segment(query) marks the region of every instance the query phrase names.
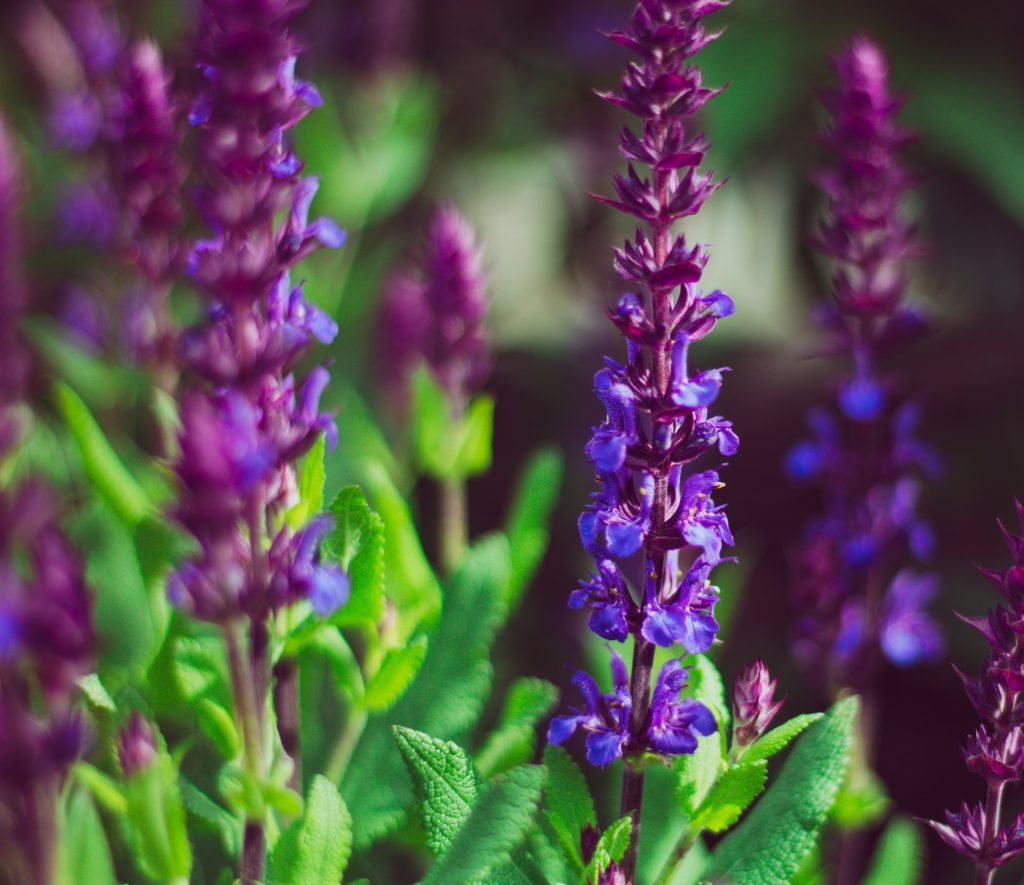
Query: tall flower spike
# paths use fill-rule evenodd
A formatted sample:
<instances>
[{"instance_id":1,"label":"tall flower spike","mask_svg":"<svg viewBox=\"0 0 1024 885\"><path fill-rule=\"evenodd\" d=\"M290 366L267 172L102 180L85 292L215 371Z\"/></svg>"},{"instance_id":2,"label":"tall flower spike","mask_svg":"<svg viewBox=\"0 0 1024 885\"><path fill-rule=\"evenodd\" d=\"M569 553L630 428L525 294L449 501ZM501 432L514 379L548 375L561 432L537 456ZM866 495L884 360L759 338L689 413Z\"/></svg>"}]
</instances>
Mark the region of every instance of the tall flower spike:
<instances>
[{"instance_id":1,"label":"tall flower spike","mask_svg":"<svg viewBox=\"0 0 1024 885\"><path fill-rule=\"evenodd\" d=\"M1016 508L1021 535L1003 529L1013 560L1012 566L1002 571L981 570L1004 594L1006 605L998 607L984 619L963 619L982 633L989 643L990 653L979 678L969 677L958 670L969 698L984 723L969 739L963 751L967 767L986 782L986 802L973 807L963 804L960 813L946 812L946 822L928 821L937 834L955 850L973 860L977 870L976 881L982 885L991 882L995 869L1024 851L1024 814L1005 826L1000 819L1005 789L1008 784L1018 782L1024 772L1024 641L1020 629L1024 614L1024 508L1018 500Z\"/></svg>"},{"instance_id":2,"label":"tall flower spike","mask_svg":"<svg viewBox=\"0 0 1024 885\"><path fill-rule=\"evenodd\" d=\"M587 753L601 764L620 754L625 762L621 812L633 816L632 842L621 864L624 881L634 881L643 786L642 755L693 753L699 739L717 728L711 712L694 701L678 699L687 677L678 659L666 662L651 689L655 646L681 646L690 653L708 650L718 630L713 611L718 594L710 575L733 540L725 514L711 497L720 484L717 470L694 471L687 466L716 446L723 455L735 454L739 441L729 422L709 412L723 382L723 369L695 370L690 362L690 348L735 308L722 291L705 293L698 288L708 252L672 232L673 222L695 213L718 186L711 174L698 172L709 144L691 129L690 119L717 91L703 85L701 72L689 60L718 35L706 32L701 19L726 5L718 0L641 0L627 29L608 36L635 54L617 92L598 93L606 101L640 118L639 133L624 128L619 145L628 169L613 179L615 196L597 198L640 222L634 237L615 251L614 268L633 287L608 314L626 340L626 361L608 359L593 383L606 414L585 450L601 485L579 520L582 544L595 561L595 573L570 596L570 607L591 606L590 628L616 642L634 636L632 673L619 689L614 754L592 752L597 732L591 729ZM589 709L574 720L586 730L595 714ZM552 740L564 739L568 733L553 726Z\"/></svg>"},{"instance_id":3,"label":"tall flower spike","mask_svg":"<svg viewBox=\"0 0 1024 885\"><path fill-rule=\"evenodd\" d=\"M418 269L401 271L390 280L385 291L378 326L381 341L382 371L388 384L400 393L408 383L411 372L417 362L424 362L453 403L461 409L483 383L490 368L491 358L484 322L487 308L486 283L481 264L481 253L469 224L453 206L447 205L439 208L432 217Z\"/></svg>"},{"instance_id":4,"label":"tall flower spike","mask_svg":"<svg viewBox=\"0 0 1024 885\"><path fill-rule=\"evenodd\" d=\"M838 86L823 98L831 117L822 138L834 155L834 163L816 177L827 204L814 243L833 263L832 302L819 313L832 352L846 356L851 368L838 386L835 408L814 410L809 421L813 436L793 447L786 468L794 480L818 484L825 498L825 513L808 525L793 560L794 600L801 614L796 649L810 671L826 676L833 686L863 688L882 657L901 667L938 656L942 649L941 636L924 607L937 590L936 579L909 566L929 558L933 545L931 530L916 511L921 480L941 470L935 453L917 438L918 408L899 397L897 379L882 374L880 355L923 329L920 314L906 304L907 261L920 253L913 227L905 220L901 205L910 183L897 154L910 138L895 120L903 101L889 93L887 64L878 46L859 36L833 59Z\"/></svg>"},{"instance_id":5,"label":"tall flower spike","mask_svg":"<svg viewBox=\"0 0 1024 885\"><path fill-rule=\"evenodd\" d=\"M51 882L54 875L57 801L69 770L84 749L87 735L84 722L73 707L77 681L94 669L94 638L91 600L79 561L62 533L52 493L39 479L26 478L16 487L0 487L0 880L15 882ZM26 291L19 268L21 257L17 237L19 190L17 186L19 169L4 122L0 120L0 368L4 381L0 395L0 463L7 457L19 431L12 413L22 392L28 353L18 333L26 303Z\"/></svg>"}]
</instances>

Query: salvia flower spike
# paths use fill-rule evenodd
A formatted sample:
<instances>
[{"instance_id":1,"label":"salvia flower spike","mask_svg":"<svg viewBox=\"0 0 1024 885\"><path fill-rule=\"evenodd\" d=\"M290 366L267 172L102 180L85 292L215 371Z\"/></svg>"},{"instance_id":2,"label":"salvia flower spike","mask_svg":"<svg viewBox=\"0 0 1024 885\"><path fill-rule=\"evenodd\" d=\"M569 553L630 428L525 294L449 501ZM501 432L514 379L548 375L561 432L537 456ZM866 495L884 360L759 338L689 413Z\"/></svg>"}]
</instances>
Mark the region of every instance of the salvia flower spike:
<instances>
[{"instance_id":1,"label":"salvia flower spike","mask_svg":"<svg viewBox=\"0 0 1024 885\"><path fill-rule=\"evenodd\" d=\"M733 748L741 749L757 741L764 733L783 705L784 700L774 701L774 695L777 685L777 679L772 679L764 662L759 659L745 669L741 676L736 680L733 704Z\"/></svg>"},{"instance_id":2,"label":"salvia flower spike","mask_svg":"<svg viewBox=\"0 0 1024 885\"><path fill-rule=\"evenodd\" d=\"M979 631L989 643L990 654L979 677L973 677L958 671L969 699L983 722L976 732L969 737L963 751L967 767L986 782L986 803L971 806L964 803L959 812L947 812L945 822L927 821L937 834L956 851L972 859L976 866L978 883L990 883L995 869L1024 851L1024 814L1004 826L1000 821L1006 785L1019 781L1024 771L1024 644L1020 626L1024 618L1024 506L1018 501L1016 507L1020 535L1001 527L1011 552L1013 563L1004 570L980 570L1003 594L1004 602L984 618L964 620Z\"/></svg>"},{"instance_id":3,"label":"salvia flower spike","mask_svg":"<svg viewBox=\"0 0 1024 885\"><path fill-rule=\"evenodd\" d=\"M77 680L94 670L95 643L91 599L79 560L62 533L52 491L38 479L29 477L15 487L0 487L0 877L5 881L54 882L56 855L57 803L67 775L86 746L88 735L85 723L73 706ZM27 291L19 270L21 256L18 236L19 168L4 122L0 120L0 289L0 359L4 380L0 403L0 462L9 453L21 430L13 414L22 395L29 357L18 331L27 303Z\"/></svg>"},{"instance_id":4,"label":"salvia flower spike","mask_svg":"<svg viewBox=\"0 0 1024 885\"><path fill-rule=\"evenodd\" d=\"M808 418L813 437L796 445L788 455L787 470L795 480L816 482L826 495L826 513L808 525L794 560L794 597L802 616L798 629L798 653L813 670L827 675L834 686L860 687L881 655L900 667L939 655L942 638L925 608L937 591L937 580L912 566L928 558L934 545L931 530L916 511L921 480L941 470L935 453L917 438L918 407L900 398L895 378L882 374L880 356L923 331L923 316L906 303L907 261L920 253L913 227L904 219L903 202L911 181L899 161L899 150L910 138L895 120L902 101L889 91L887 64L878 46L859 36L833 59L838 86L823 98L831 117L822 138L834 155L834 163L816 177L826 199L826 210L813 242L833 263L832 302L819 312L832 352L847 356L851 369L838 386L836 409L815 409Z\"/></svg>"},{"instance_id":5,"label":"salvia flower spike","mask_svg":"<svg viewBox=\"0 0 1024 885\"><path fill-rule=\"evenodd\" d=\"M641 0L628 29L608 36L634 53L618 91L599 95L640 119L639 132L624 128L619 145L628 170L614 179L615 196L597 198L638 221L635 236L615 252L615 268L634 288L608 314L626 340L625 360L607 359L593 385L607 415L585 448L601 486L578 521L582 543L594 561L594 572L570 597L571 608L590 608L589 628L610 641L635 640L631 674L617 655L613 656L614 693L601 696L589 675L575 677L585 699L584 709L553 721L549 738L557 743L577 729L587 732L588 758L599 766L621 756L626 763L621 808L633 817L631 844L621 864L625 881L634 881L643 783L641 755L693 753L699 737L717 728L711 712L696 702L678 700L687 672L675 658L664 665L651 688L655 646L678 647L693 654L709 649L719 629L713 613L718 594L710 575L733 540L725 513L712 497L721 484L717 470L694 471L687 466L715 446L725 457L736 453L739 441L730 423L710 412L723 380L724 369L700 370L691 364L690 348L735 310L731 298L719 291L705 292L698 288L708 251L671 231L675 221L695 213L718 186L711 174L698 171L709 144L691 128L691 118L718 91L704 86L700 70L688 61L718 35L705 31L701 19L726 5L716 0Z\"/></svg>"}]
</instances>

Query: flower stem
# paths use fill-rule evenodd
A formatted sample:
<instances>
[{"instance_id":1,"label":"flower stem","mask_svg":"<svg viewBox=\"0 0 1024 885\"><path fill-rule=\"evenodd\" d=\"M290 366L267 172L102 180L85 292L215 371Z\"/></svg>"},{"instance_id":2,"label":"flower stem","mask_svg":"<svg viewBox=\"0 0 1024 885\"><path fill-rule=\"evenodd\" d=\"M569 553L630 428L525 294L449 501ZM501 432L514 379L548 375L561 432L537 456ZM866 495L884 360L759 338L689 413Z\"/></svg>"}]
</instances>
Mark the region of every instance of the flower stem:
<instances>
[{"instance_id":1,"label":"flower stem","mask_svg":"<svg viewBox=\"0 0 1024 885\"><path fill-rule=\"evenodd\" d=\"M445 573L450 575L457 569L463 558L468 542L468 523L465 481L461 479L450 478L443 481L440 486L440 537L439 541L441 565Z\"/></svg>"},{"instance_id":2,"label":"flower stem","mask_svg":"<svg viewBox=\"0 0 1024 885\"><path fill-rule=\"evenodd\" d=\"M240 634L241 630L237 624L228 624L223 628L236 711L242 727L243 747L243 762L248 778L257 783L262 779L262 734L256 710L255 686L248 660L241 647ZM245 825L241 862L241 885L255 885L263 880L265 852L265 840L262 819L248 815Z\"/></svg>"},{"instance_id":3,"label":"flower stem","mask_svg":"<svg viewBox=\"0 0 1024 885\"><path fill-rule=\"evenodd\" d=\"M623 857L622 870L626 882L631 883L635 880L638 852L644 785L644 770L637 762L627 757L625 761L620 807L620 816L631 815L632 823L629 845ZM630 727L631 742L635 740L643 741L649 709L651 676L655 650L654 644L638 637L634 648L630 684L632 710Z\"/></svg>"},{"instance_id":4,"label":"flower stem","mask_svg":"<svg viewBox=\"0 0 1024 885\"><path fill-rule=\"evenodd\" d=\"M350 716L335 746L324 772L328 780L335 784L339 784L346 771L352 755L366 725L368 716L364 711L354 711Z\"/></svg>"},{"instance_id":5,"label":"flower stem","mask_svg":"<svg viewBox=\"0 0 1024 885\"><path fill-rule=\"evenodd\" d=\"M1000 830L1000 821L1003 795L1006 783L1002 781L996 784L989 783L987 789L985 816L985 826L982 843L986 851L996 838ZM976 885L990 885L994 876L994 867L988 863L978 861L975 881Z\"/></svg>"},{"instance_id":6,"label":"flower stem","mask_svg":"<svg viewBox=\"0 0 1024 885\"><path fill-rule=\"evenodd\" d=\"M678 840L672 854L654 881L654 885L668 885L672 882L691 849L695 844L700 835L700 830L693 830L688 826L681 835Z\"/></svg>"}]
</instances>

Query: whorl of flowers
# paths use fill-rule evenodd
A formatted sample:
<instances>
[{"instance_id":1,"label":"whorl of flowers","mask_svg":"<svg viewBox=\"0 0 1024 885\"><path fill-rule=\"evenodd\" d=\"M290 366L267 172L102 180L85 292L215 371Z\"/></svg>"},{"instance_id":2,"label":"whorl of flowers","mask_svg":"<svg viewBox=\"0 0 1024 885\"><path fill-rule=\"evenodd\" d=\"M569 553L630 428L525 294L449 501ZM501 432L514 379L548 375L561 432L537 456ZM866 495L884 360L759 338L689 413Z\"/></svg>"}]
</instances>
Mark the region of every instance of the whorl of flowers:
<instances>
[{"instance_id":1,"label":"whorl of flowers","mask_svg":"<svg viewBox=\"0 0 1024 885\"><path fill-rule=\"evenodd\" d=\"M575 715L554 720L548 738L558 744L577 728L587 731L588 758L597 765L650 752L668 755L694 752L698 735L710 735L717 726L711 713L698 703L677 698L688 676L677 659L665 663L650 695L653 647L681 645L688 653L707 651L718 630L713 611L719 591L710 582L711 572L733 540L726 517L711 495L721 484L716 470L694 471L687 466L716 445L723 455L735 454L739 442L729 422L710 413L723 379L723 369L695 370L689 364L690 347L735 309L731 300L720 290L705 294L697 287L708 253L670 230L676 220L696 213L717 186L709 173L698 173L708 142L688 130L688 121L717 91L703 86L701 72L687 61L718 35L706 33L700 19L726 5L716 0L642 0L627 31L611 33L611 39L633 51L639 58L628 65L620 90L601 97L641 118L640 134L625 127L619 141L628 174L614 177L616 198L598 198L639 221L634 238L615 251L615 268L634 287L608 314L626 340L626 361L608 360L595 377L595 390L607 414L585 449L601 486L578 520L583 546L594 559L595 571L570 597L571 608L590 607L589 628L608 640L623 641L631 634L636 642L631 680L617 654L613 660L615 692L601 696L587 674L576 675L586 706ZM637 577L632 588L626 572Z\"/></svg>"},{"instance_id":2,"label":"whorl of flowers","mask_svg":"<svg viewBox=\"0 0 1024 885\"><path fill-rule=\"evenodd\" d=\"M826 512L808 526L794 562L796 604L802 614L797 650L807 663L839 685L850 685L869 674L876 649L898 666L937 656L942 646L939 631L923 609L938 589L934 577L911 570L908 562L926 560L934 547L932 532L916 511L921 476L933 476L941 469L935 453L917 438L918 408L900 397L895 378L882 373L881 359L885 352L923 330L923 320L906 302L906 261L919 253L914 231L902 214L903 197L911 184L897 156L909 137L894 119L903 102L889 93L887 66L880 49L865 38L857 38L833 59L838 87L824 99L832 118L822 137L835 156L834 164L817 177L828 204L814 243L833 262L832 303L820 313L832 352L849 356L853 371L840 382L836 409L815 409L808 418L813 437L792 448L786 466L793 479L815 482L825 494Z\"/></svg>"},{"instance_id":3,"label":"whorl of flowers","mask_svg":"<svg viewBox=\"0 0 1024 885\"><path fill-rule=\"evenodd\" d=\"M1013 564L1005 570L980 570L1001 592L1005 604L997 607L984 618L963 618L966 622L977 629L989 642L990 654L980 675L974 678L958 671L968 696L983 723L968 740L963 751L968 768L986 782L988 802L971 807L965 803L959 812L946 812L946 823L928 822L942 839L960 853L974 860L979 870L979 881L987 881L990 871L1024 851L1024 813L1005 826L999 822L1005 785L1019 781L1024 771L1024 602L1024 506L1018 501L1015 506L1022 534L1017 535L1000 526L1011 552Z\"/></svg>"},{"instance_id":4,"label":"whorl of flowers","mask_svg":"<svg viewBox=\"0 0 1024 885\"><path fill-rule=\"evenodd\" d=\"M292 371L313 342L329 343L337 333L336 323L303 296L302 286L290 284L289 268L320 246L339 247L345 237L333 221L307 219L318 181L306 176L288 141L287 131L322 101L314 87L294 77L298 45L286 26L300 5L290 0L205 0L201 25L201 70L205 83L189 114L198 136L199 209L213 235L194 244L187 270L210 301L206 321L182 335L181 352L191 370L206 383L186 394L182 403L181 456L176 466L181 488L178 516L200 544L201 553L176 571L171 583L171 597L202 619L224 621L241 613L260 620L275 608L307 598L321 614L345 602L349 580L340 570L319 563L319 543L331 526L324 517L293 533L281 517L294 502L295 463L323 433L333 446L337 436L333 418L319 410L319 399L329 379L325 368L316 368L301 382Z\"/></svg>"},{"instance_id":5,"label":"whorl of flowers","mask_svg":"<svg viewBox=\"0 0 1024 885\"><path fill-rule=\"evenodd\" d=\"M461 408L484 382L491 363L489 343L484 324L487 309L486 280L481 267L481 254L470 226L454 206L446 205L438 209L431 219L424 248L416 270L403 270L389 281L384 297L379 325L386 380L399 393L408 383L410 374L416 363L424 361L451 401Z\"/></svg>"},{"instance_id":6,"label":"whorl of flowers","mask_svg":"<svg viewBox=\"0 0 1024 885\"><path fill-rule=\"evenodd\" d=\"M45 881L53 860L56 802L65 777L85 746L85 724L72 707L77 680L93 670L94 641L91 601L79 560L62 533L51 491L39 479L27 478L16 487L0 488L0 877L7 881ZM20 431L11 412L21 395L28 358L18 330L26 304L26 290L18 268L21 258L17 236L18 166L4 125L0 120L0 371L4 379L0 403L0 462L8 455Z\"/></svg>"}]
</instances>

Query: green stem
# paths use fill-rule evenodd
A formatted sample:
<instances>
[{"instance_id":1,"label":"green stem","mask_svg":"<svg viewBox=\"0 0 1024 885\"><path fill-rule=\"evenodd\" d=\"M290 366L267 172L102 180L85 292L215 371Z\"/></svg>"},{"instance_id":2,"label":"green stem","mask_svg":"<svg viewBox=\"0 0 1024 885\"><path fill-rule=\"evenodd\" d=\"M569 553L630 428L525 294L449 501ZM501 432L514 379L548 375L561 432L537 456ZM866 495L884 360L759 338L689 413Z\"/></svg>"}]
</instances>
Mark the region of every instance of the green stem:
<instances>
[{"instance_id":1,"label":"green stem","mask_svg":"<svg viewBox=\"0 0 1024 885\"><path fill-rule=\"evenodd\" d=\"M442 481L440 488L440 557L442 568L446 574L452 574L461 563L468 545L468 522L465 480L452 478Z\"/></svg>"},{"instance_id":2,"label":"green stem","mask_svg":"<svg viewBox=\"0 0 1024 885\"><path fill-rule=\"evenodd\" d=\"M367 713L362 710L355 710L350 716L340 735L325 769L325 775L333 784L339 784L346 771L356 746L365 728L368 718Z\"/></svg>"},{"instance_id":3,"label":"green stem","mask_svg":"<svg viewBox=\"0 0 1024 885\"><path fill-rule=\"evenodd\" d=\"M680 837L670 857L655 880L653 885L669 885L675 877L691 849L696 843L701 833L699 829L695 831L688 827Z\"/></svg>"}]
</instances>

